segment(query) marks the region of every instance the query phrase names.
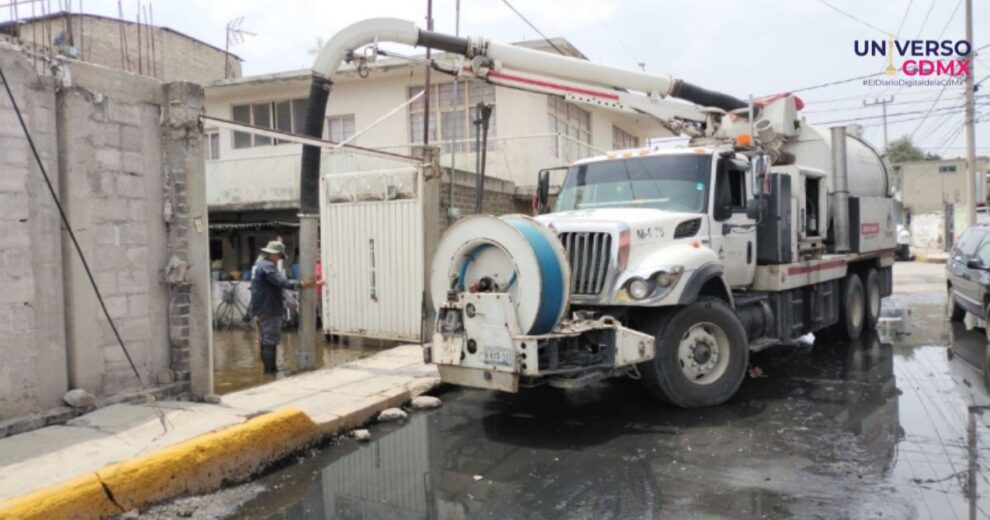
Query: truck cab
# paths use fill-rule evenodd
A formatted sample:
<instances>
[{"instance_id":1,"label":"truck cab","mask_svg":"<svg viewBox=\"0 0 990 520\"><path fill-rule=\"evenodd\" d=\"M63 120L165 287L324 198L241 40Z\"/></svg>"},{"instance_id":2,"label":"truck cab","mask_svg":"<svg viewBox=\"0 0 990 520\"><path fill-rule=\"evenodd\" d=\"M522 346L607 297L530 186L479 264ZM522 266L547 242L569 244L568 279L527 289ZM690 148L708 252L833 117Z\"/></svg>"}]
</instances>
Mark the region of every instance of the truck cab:
<instances>
[{"instance_id":1,"label":"truck cab","mask_svg":"<svg viewBox=\"0 0 990 520\"><path fill-rule=\"evenodd\" d=\"M716 295L731 303L731 288L752 285L756 270L756 217L753 213L753 182L749 158L733 151L714 147L693 147L658 151L642 150L623 151L580 161L569 168L551 211L536 218L556 231L566 249L572 269L571 303L580 306L629 306L656 307L690 303L700 294ZM599 250L607 241L611 251ZM543 175L540 183L548 183L550 177ZM549 193L549 189L541 187L539 193Z\"/></svg>"}]
</instances>

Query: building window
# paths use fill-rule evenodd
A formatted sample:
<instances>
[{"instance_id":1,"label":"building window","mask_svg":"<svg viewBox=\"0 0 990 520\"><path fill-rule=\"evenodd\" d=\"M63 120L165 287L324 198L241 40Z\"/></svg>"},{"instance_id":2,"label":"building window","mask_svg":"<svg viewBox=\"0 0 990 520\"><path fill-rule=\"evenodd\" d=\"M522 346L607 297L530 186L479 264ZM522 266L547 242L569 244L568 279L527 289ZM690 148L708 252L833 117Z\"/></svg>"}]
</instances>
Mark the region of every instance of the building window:
<instances>
[{"instance_id":1,"label":"building window","mask_svg":"<svg viewBox=\"0 0 990 520\"><path fill-rule=\"evenodd\" d=\"M215 130L211 131L207 131L204 135L204 144L206 160L218 160L220 157L219 132Z\"/></svg>"},{"instance_id":2,"label":"building window","mask_svg":"<svg viewBox=\"0 0 990 520\"><path fill-rule=\"evenodd\" d=\"M439 144L448 151L452 140L457 151L467 151L472 149L478 131L474 124L477 102L491 104L495 103L495 90L494 85L481 81L459 82L455 93L454 82L431 85L430 108L430 142ZM409 135L411 143L422 143L424 120L427 116L424 105L424 101L421 97L409 106ZM496 119L493 113L489 121L488 141L490 150L494 143L493 137L496 133ZM424 89L420 86L409 87L409 98L415 96Z\"/></svg>"},{"instance_id":3,"label":"building window","mask_svg":"<svg viewBox=\"0 0 990 520\"><path fill-rule=\"evenodd\" d=\"M954 173L958 170L957 169L955 165L941 165L938 169L939 173Z\"/></svg>"},{"instance_id":4,"label":"building window","mask_svg":"<svg viewBox=\"0 0 990 520\"><path fill-rule=\"evenodd\" d=\"M305 121L305 112L308 100L304 98L232 106L232 117L234 121L264 128L298 134L302 135ZM276 144L287 144L291 142L269 137L234 131L233 148L246 148Z\"/></svg>"},{"instance_id":5,"label":"building window","mask_svg":"<svg viewBox=\"0 0 990 520\"><path fill-rule=\"evenodd\" d=\"M556 157L569 161L580 159L592 155L590 123L590 113L578 106L555 96L548 96L548 130L559 135L553 144L553 152Z\"/></svg>"},{"instance_id":6,"label":"building window","mask_svg":"<svg viewBox=\"0 0 990 520\"><path fill-rule=\"evenodd\" d=\"M355 116L352 114L338 115L327 117L328 140L337 143L341 143L353 137L355 133Z\"/></svg>"},{"instance_id":7,"label":"building window","mask_svg":"<svg viewBox=\"0 0 990 520\"><path fill-rule=\"evenodd\" d=\"M612 149L617 150L637 148L639 147L639 138L630 133L623 130L613 124L612 129Z\"/></svg>"}]
</instances>

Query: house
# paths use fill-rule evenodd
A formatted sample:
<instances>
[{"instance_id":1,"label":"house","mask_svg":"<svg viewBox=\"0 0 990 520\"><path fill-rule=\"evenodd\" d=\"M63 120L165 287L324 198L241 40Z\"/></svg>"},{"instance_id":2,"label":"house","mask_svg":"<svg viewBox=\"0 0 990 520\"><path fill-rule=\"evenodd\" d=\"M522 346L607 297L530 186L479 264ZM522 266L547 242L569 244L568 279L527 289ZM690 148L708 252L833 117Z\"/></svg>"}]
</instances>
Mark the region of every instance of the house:
<instances>
[{"instance_id":1,"label":"house","mask_svg":"<svg viewBox=\"0 0 990 520\"><path fill-rule=\"evenodd\" d=\"M241 75L241 58L214 46L170 28L98 15L62 11L44 15L18 19L0 23L0 39L5 37L30 50L43 54L57 54L110 68L156 78L162 82L187 81L202 84L226 78L235 78Z\"/></svg>"},{"instance_id":2,"label":"house","mask_svg":"<svg viewBox=\"0 0 990 520\"><path fill-rule=\"evenodd\" d=\"M966 199L967 181L966 176L967 166L964 158L902 162L894 165L895 175L900 178L901 198L904 213L903 219L909 226L912 236L912 248L926 250L946 250L952 243L952 238L957 236L967 227L964 210ZM986 177L990 167L990 160L986 157L977 157L976 170L983 173L977 176L976 199L978 207L985 205L987 200ZM946 240L946 229L953 230L950 238Z\"/></svg>"},{"instance_id":3,"label":"house","mask_svg":"<svg viewBox=\"0 0 990 520\"><path fill-rule=\"evenodd\" d=\"M447 207L455 207L461 215L473 213L476 162L474 113L477 102L495 104L488 137L484 211L490 213L529 212L539 169L566 165L578 159L614 150L644 146L648 138L670 134L648 116L621 113L567 102L561 98L500 87L478 80L459 80L456 89L452 76L433 71L428 117L422 97L403 106L424 89L424 66L421 60L381 56L365 70L346 64L336 76L326 113L325 138L383 152L410 155L412 147L423 142L424 119L430 117L429 143L440 147L440 164L445 170L441 226L449 225ZM294 235L297 217L301 146L268 137L207 127L207 173L213 259L221 259L224 271L248 271L259 247L276 236L284 238L291 253L295 250ZM209 116L301 134L311 75L308 69L217 81L206 85L206 109ZM322 172L345 173L387 167L388 157L343 148L323 154ZM567 55L587 59L565 39L552 40ZM543 40L518 44L550 52L552 48ZM450 170L454 171L454 190L450 189ZM450 58L442 54L434 56L439 62Z\"/></svg>"}]
</instances>

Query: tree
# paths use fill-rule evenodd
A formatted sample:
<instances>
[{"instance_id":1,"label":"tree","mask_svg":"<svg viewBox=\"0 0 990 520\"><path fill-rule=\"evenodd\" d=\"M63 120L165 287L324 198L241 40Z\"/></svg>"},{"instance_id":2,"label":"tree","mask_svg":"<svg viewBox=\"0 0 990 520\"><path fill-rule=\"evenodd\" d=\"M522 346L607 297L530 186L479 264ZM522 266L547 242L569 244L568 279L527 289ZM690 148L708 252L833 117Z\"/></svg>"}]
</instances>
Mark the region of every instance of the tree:
<instances>
[{"instance_id":1,"label":"tree","mask_svg":"<svg viewBox=\"0 0 990 520\"><path fill-rule=\"evenodd\" d=\"M911 161L919 161L932 158L939 158L930 154L927 156L921 149L914 145L909 136L904 136L899 139L890 142L887 149L888 160L894 164Z\"/></svg>"}]
</instances>

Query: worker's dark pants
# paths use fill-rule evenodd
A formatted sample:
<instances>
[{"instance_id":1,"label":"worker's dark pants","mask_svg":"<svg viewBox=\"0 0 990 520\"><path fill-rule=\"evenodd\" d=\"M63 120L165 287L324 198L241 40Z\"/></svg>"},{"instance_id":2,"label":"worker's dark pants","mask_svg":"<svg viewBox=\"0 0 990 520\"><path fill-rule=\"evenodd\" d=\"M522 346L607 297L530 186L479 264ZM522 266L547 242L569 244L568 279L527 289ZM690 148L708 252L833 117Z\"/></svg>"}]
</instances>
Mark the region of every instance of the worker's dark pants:
<instances>
[{"instance_id":1,"label":"worker's dark pants","mask_svg":"<svg viewBox=\"0 0 990 520\"><path fill-rule=\"evenodd\" d=\"M275 373L277 369L276 357L282 324L282 316L279 315L255 317L254 321L259 340L262 361L265 373Z\"/></svg>"}]
</instances>

